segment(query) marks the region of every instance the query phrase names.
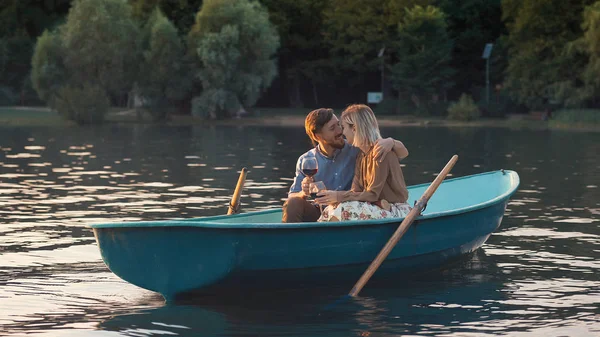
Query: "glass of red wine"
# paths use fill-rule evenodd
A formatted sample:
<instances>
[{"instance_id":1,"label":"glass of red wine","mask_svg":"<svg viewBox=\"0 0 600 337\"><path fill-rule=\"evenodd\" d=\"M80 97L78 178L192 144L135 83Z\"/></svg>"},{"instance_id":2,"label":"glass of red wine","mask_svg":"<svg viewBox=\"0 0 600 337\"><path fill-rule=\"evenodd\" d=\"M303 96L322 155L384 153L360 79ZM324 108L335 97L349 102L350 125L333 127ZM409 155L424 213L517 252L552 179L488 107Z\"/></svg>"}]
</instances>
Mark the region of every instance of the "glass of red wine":
<instances>
[{"instance_id":1,"label":"glass of red wine","mask_svg":"<svg viewBox=\"0 0 600 337\"><path fill-rule=\"evenodd\" d=\"M309 158L304 158L301 169L304 175L305 175L312 178L318 171L318 166L316 158L312 157L307 157Z\"/></svg>"},{"instance_id":2,"label":"glass of red wine","mask_svg":"<svg viewBox=\"0 0 600 337\"><path fill-rule=\"evenodd\" d=\"M319 193L320 192L326 190L326 188L325 184L321 181L316 181L318 182L314 182L310 183L309 188L310 195L312 199L316 199Z\"/></svg>"}]
</instances>

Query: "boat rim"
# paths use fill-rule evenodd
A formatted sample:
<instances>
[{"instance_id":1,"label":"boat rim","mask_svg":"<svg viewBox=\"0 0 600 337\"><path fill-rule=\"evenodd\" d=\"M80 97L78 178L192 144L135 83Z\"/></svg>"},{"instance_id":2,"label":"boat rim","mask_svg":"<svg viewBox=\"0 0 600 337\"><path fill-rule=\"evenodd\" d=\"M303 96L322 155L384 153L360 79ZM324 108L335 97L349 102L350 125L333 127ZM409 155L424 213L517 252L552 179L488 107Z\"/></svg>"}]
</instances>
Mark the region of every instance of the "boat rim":
<instances>
[{"instance_id":1,"label":"boat rim","mask_svg":"<svg viewBox=\"0 0 600 337\"><path fill-rule=\"evenodd\" d=\"M396 223L401 221L405 218L390 218L352 221L322 222L280 223L252 223L218 222L223 219L243 218L249 215L261 215L280 212L281 208L271 209L231 215L221 215L205 217L172 219L152 221L120 222L91 224L87 225L93 229L112 228L169 227L195 227L217 229L256 229L279 228L297 229L300 228L323 228L357 226L379 225L390 223ZM493 198L483 202L471 205L466 207L421 215L414 220L417 221L457 215L482 209L491 206L509 198L517 189L520 183L520 179L516 171L500 169L471 175L447 179L443 182L455 181L472 178L477 176L481 176L501 173L506 174L510 174L516 180L511 189ZM418 188L430 185L432 183L421 183L423 184L411 185L410 188Z\"/></svg>"}]
</instances>

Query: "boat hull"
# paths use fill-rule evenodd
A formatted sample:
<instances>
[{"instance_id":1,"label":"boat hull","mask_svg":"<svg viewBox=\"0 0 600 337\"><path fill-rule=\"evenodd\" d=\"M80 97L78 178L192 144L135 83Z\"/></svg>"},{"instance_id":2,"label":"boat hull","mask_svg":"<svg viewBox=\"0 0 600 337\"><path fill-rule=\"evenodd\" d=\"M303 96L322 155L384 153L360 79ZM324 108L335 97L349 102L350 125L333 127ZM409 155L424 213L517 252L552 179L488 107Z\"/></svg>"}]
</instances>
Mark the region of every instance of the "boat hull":
<instances>
[{"instance_id":1,"label":"boat hull","mask_svg":"<svg viewBox=\"0 0 600 337\"><path fill-rule=\"evenodd\" d=\"M364 225L321 227L236 228L231 226L227 228L188 226L184 220L168 226L134 227L95 227L94 231L103 259L112 272L130 283L160 293L169 301L189 292L210 293L219 290L241 288L298 288L311 286L353 284L389 239L401 222L397 221L375 224L371 221ZM509 197L484 207L467 212L416 220L390 254L375 275L373 281L401 271L436 267L479 248L500 225ZM272 211L278 217L281 211Z\"/></svg>"}]
</instances>

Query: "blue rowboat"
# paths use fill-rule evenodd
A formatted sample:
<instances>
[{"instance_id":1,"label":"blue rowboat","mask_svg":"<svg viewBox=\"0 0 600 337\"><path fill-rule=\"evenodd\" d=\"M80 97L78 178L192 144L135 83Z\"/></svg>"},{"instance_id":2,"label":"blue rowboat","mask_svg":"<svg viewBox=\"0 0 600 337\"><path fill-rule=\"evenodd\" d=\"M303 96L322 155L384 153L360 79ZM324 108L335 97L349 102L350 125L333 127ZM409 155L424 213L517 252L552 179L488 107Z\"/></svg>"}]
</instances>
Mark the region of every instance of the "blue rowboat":
<instances>
[{"instance_id":1,"label":"blue rowboat","mask_svg":"<svg viewBox=\"0 0 600 337\"><path fill-rule=\"evenodd\" d=\"M209 294L224 290L297 288L328 285L346 285L350 288L382 248L404 218L320 223L281 223L281 208L235 215L173 220L97 224L91 225L103 259L110 270L124 280L140 287L160 293L169 301L192 292ZM418 217L375 274L372 281L409 269L431 268L473 251L482 246L493 232L500 226L508 201L519 185L519 176L515 171L502 170L445 180L430 200L426 210ZM421 196L429 184L409 186L410 204Z\"/></svg>"}]
</instances>

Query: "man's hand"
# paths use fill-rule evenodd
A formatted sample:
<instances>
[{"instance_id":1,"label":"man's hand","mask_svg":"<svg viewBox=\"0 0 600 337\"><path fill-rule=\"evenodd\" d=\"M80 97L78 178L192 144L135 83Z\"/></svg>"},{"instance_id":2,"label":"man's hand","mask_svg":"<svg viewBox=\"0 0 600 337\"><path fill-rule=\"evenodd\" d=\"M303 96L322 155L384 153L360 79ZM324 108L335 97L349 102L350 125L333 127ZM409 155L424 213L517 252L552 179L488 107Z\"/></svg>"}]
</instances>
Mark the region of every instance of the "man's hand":
<instances>
[{"instance_id":1,"label":"man's hand","mask_svg":"<svg viewBox=\"0 0 600 337\"><path fill-rule=\"evenodd\" d=\"M385 139L379 139L375 144L373 151L373 156L377 162L382 162L385 157L385 155L391 151L394 151L400 160L408 156L408 151L402 142L394 140L393 138L387 138Z\"/></svg>"},{"instance_id":2,"label":"man's hand","mask_svg":"<svg viewBox=\"0 0 600 337\"><path fill-rule=\"evenodd\" d=\"M312 182L315 180L311 177L305 177L302 181L301 185L302 187L302 191L304 194L304 196L309 196L310 194L309 187L311 182Z\"/></svg>"},{"instance_id":3,"label":"man's hand","mask_svg":"<svg viewBox=\"0 0 600 337\"><path fill-rule=\"evenodd\" d=\"M374 146L373 152L372 154L376 161L381 162L387 153L388 153L393 150L394 144L394 139L390 138L385 138L387 139L380 139L376 142Z\"/></svg>"}]
</instances>

